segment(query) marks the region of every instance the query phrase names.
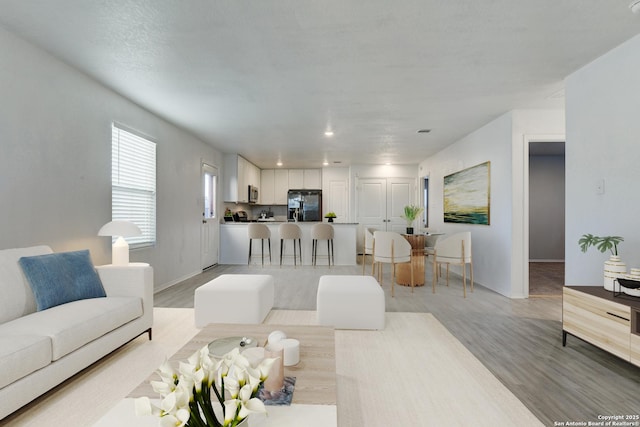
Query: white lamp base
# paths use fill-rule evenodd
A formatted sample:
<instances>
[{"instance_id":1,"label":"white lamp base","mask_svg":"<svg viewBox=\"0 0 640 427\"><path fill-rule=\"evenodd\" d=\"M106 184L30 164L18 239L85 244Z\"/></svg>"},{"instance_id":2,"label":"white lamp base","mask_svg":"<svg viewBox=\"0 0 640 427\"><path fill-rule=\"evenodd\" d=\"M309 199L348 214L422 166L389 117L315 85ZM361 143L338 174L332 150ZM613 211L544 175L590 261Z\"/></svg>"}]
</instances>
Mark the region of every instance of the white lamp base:
<instances>
[{"instance_id":1,"label":"white lamp base","mask_svg":"<svg viewBox=\"0 0 640 427\"><path fill-rule=\"evenodd\" d=\"M125 239L120 236L116 240L113 244L112 249L112 265L125 266L129 264L129 246Z\"/></svg>"}]
</instances>

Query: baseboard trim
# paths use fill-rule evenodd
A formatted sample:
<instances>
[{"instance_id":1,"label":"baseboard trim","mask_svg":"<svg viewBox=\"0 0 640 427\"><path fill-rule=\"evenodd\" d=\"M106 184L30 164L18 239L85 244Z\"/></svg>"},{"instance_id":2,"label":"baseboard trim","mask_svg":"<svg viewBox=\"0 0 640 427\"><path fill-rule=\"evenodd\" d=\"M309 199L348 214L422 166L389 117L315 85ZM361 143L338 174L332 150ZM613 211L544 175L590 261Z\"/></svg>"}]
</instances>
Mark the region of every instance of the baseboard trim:
<instances>
[{"instance_id":1,"label":"baseboard trim","mask_svg":"<svg viewBox=\"0 0 640 427\"><path fill-rule=\"evenodd\" d=\"M202 273L202 270L199 270L188 274L169 282L163 284L154 289L154 294L160 292L169 288L174 285L183 281L191 278L197 275Z\"/></svg>"},{"instance_id":2,"label":"baseboard trim","mask_svg":"<svg viewBox=\"0 0 640 427\"><path fill-rule=\"evenodd\" d=\"M566 261L563 259L530 259L529 262L532 263L563 263Z\"/></svg>"}]
</instances>

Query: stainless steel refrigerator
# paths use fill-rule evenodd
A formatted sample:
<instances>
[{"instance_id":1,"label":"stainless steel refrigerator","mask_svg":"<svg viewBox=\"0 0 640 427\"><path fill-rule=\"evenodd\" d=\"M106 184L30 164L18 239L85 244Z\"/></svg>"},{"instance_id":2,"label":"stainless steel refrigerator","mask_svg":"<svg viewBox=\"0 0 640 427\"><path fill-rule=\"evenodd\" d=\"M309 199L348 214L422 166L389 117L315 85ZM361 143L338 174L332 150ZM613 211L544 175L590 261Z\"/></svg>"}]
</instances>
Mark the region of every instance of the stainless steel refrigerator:
<instances>
[{"instance_id":1,"label":"stainless steel refrigerator","mask_svg":"<svg viewBox=\"0 0 640 427\"><path fill-rule=\"evenodd\" d=\"M322 190L294 190L288 190L288 221L322 221Z\"/></svg>"}]
</instances>

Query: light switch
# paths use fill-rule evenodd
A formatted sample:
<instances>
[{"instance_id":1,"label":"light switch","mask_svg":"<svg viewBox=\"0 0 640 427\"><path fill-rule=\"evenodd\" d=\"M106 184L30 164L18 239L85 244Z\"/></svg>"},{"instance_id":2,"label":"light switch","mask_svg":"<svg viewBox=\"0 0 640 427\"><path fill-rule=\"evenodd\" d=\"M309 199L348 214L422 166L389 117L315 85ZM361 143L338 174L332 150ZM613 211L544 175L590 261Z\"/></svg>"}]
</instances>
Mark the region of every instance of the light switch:
<instances>
[{"instance_id":1,"label":"light switch","mask_svg":"<svg viewBox=\"0 0 640 427\"><path fill-rule=\"evenodd\" d=\"M605 192L605 186L604 179L603 179L596 181L596 194L604 194Z\"/></svg>"}]
</instances>

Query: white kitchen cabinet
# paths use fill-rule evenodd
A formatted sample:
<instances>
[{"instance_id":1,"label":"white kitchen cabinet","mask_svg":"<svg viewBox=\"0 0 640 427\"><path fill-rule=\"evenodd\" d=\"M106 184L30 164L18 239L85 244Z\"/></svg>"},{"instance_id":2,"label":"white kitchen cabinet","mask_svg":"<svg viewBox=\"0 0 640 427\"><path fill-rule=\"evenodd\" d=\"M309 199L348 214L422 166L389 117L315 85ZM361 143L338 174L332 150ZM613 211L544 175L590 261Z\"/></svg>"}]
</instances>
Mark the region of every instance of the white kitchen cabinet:
<instances>
[{"instance_id":1,"label":"white kitchen cabinet","mask_svg":"<svg viewBox=\"0 0 640 427\"><path fill-rule=\"evenodd\" d=\"M304 189L304 169L289 169L288 174L288 189Z\"/></svg>"},{"instance_id":2,"label":"white kitchen cabinet","mask_svg":"<svg viewBox=\"0 0 640 427\"><path fill-rule=\"evenodd\" d=\"M274 204L279 205L287 205L287 194L289 187L288 178L289 174L287 169L276 169L274 172Z\"/></svg>"},{"instance_id":3,"label":"white kitchen cabinet","mask_svg":"<svg viewBox=\"0 0 640 427\"><path fill-rule=\"evenodd\" d=\"M289 189L322 189L322 174L320 169L289 169Z\"/></svg>"},{"instance_id":4,"label":"white kitchen cabinet","mask_svg":"<svg viewBox=\"0 0 640 427\"><path fill-rule=\"evenodd\" d=\"M265 204L275 204L275 169L265 169L261 171L261 184L259 196L259 203L264 205Z\"/></svg>"},{"instance_id":5,"label":"white kitchen cabinet","mask_svg":"<svg viewBox=\"0 0 640 427\"><path fill-rule=\"evenodd\" d=\"M261 183L261 171L258 167L247 161L247 166L246 164L247 170L245 176L246 176L246 180L245 184L254 186L260 189Z\"/></svg>"},{"instance_id":6,"label":"white kitchen cabinet","mask_svg":"<svg viewBox=\"0 0 640 427\"><path fill-rule=\"evenodd\" d=\"M224 165L223 172L224 186L223 197L225 202L248 203L248 185L253 185L259 188L260 182L260 176L259 169L254 165L242 157L236 154L226 154L224 157Z\"/></svg>"},{"instance_id":7,"label":"white kitchen cabinet","mask_svg":"<svg viewBox=\"0 0 640 427\"><path fill-rule=\"evenodd\" d=\"M261 171L260 204L266 205L270 204L277 205L287 205L287 193L289 189L322 189L322 173L320 169L266 169Z\"/></svg>"},{"instance_id":8,"label":"white kitchen cabinet","mask_svg":"<svg viewBox=\"0 0 640 427\"><path fill-rule=\"evenodd\" d=\"M303 187L301 188L308 189L322 189L322 174L320 169L303 169Z\"/></svg>"}]
</instances>

